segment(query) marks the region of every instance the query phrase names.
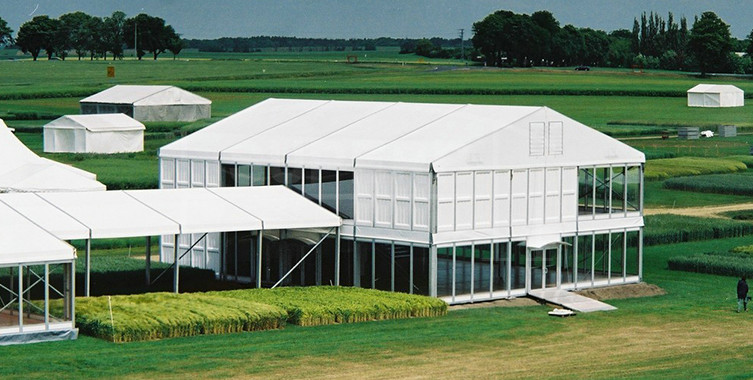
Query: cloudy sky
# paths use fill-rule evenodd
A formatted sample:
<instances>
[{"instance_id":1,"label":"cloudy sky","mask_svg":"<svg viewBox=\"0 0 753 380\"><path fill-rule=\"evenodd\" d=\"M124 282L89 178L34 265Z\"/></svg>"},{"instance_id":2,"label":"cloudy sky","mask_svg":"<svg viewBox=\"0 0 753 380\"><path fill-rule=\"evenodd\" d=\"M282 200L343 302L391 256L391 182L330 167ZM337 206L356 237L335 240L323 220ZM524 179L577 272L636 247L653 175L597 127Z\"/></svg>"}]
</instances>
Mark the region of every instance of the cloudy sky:
<instances>
[{"instance_id":1,"label":"cloudy sky","mask_svg":"<svg viewBox=\"0 0 753 380\"><path fill-rule=\"evenodd\" d=\"M531 13L538 10L550 10L561 23L609 31L622 28L631 29L633 19L645 11L659 12L666 20L667 12L672 11L676 18L685 15L691 24L694 16L708 10L713 11L729 24L733 37L744 38L753 28L753 0L721 0L715 1L693 0L472 0L263 0L56 0L0 0L0 16L17 32L20 25L37 15L48 15L52 17L79 10L95 16L106 16L117 10L122 10L130 17L142 12L163 18L186 38L209 38L266 35L342 38L399 37L419 38L424 37L456 38L459 29L464 28L469 38L472 24L495 10L505 9L520 13Z\"/></svg>"}]
</instances>

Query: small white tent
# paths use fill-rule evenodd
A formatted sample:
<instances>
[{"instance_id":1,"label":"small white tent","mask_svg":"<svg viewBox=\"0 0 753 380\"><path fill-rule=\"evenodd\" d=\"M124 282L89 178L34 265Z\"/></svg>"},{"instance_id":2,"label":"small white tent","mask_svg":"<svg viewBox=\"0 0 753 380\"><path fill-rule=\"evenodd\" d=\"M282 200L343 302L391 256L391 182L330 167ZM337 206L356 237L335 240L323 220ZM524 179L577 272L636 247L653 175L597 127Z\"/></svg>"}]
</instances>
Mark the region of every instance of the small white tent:
<instances>
[{"instance_id":1,"label":"small white tent","mask_svg":"<svg viewBox=\"0 0 753 380\"><path fill-rule=\"evenodd\" d=\"M80 101L81 114L123 113L140 121L193 121L211 117L211 104L210 100L173 86L117 85L88 97Z\"/></svg>"},{"instance_id":2,"label":"small white tent","mask_svg":"<svg viewBox=\"0 0 753 380\"><path fill-rule=\"evenodd\" d=\"M739 107L744 106L744 91L732 85L699 84L687 91L688 107Z\"/></svg>"},{"instance_id":3,"label":"small white tent","mask_svg":"<svg viewBox=\"0 0 753 380\"><path fill-rule=\"evenodd\" d=\"M44 126L44 152L53 153L61 152L82 153L104 153L139 152L144 150L143 144L145 125L122 113L120 114L79 115L66 115L52 121Z\"/></svg>"},{"instance_id":4,"label":"small white tent","mask_svg":"<svg viewBox=\"0 0 753 380\"><path fill-rule=\"evenodd\" d=\"M38 156L19 141L1 119L0 122L0 192L78 191L94 191L105 190L105 186L97 181L94 174Z\"/></svg>"}]
</instances>

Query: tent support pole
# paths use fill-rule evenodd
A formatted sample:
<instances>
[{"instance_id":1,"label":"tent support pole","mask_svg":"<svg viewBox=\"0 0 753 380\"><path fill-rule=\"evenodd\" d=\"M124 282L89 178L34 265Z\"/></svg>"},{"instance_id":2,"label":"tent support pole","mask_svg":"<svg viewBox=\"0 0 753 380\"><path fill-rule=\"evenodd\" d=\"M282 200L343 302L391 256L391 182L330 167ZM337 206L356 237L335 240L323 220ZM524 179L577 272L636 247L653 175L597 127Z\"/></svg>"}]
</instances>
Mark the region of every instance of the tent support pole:
<instances>
[{"instance_id":1,"label":"tent support pole","mask_svg":"<svg viewBox=\"0 0 753 380\"><path fill-rule=\"evenodd\" d=\"M90 296L90 263L91 243L91 239L86 239L85 258L85 285L84 283L85 291L85 296L88 297Z\"/></svg>"},{"instance_id":2,"label":"tent support pole","mask_svg":"<svg viewBox=\"0 0 753 380\"><path fill-rule=\"evenodd\" d=\"M340 250L341 228L337 227L336 235L335 248L335 281L334 286L340 286L340 264L341 258L340 254L341 254Z\"/></svg>"},{"instance_id":3,"label":"tent support pole","mask_svg":"<svg viewBox=\"0 0 753 380\"><path fill-rule=\"evenodd\" d=\"M147 236L146 239L145 265L145 283L147 287L149 287L151 282L150 276L151 264L151 236Z\"/></svg>"},{"instance_id":4,"label":"tent support pole","mask_svg":"<svg viewBox=\"0 0 753 380\"><path fill-rule=\"evenodd\" d=\"M314 251L328 236L332 234L332 232L338 227L333 227L304 255L285 275L281 277L279 281L272 286L272 289L276 288L279 284L283 282L287 276L288 276Z\"/></svg>"},{"instance_id":5,"label":"tent support pole","mask_svg":"<svg viewBox=\"0 0 753 380\"><path fill-rule=\"evenodd\" d=\"M257 247L257 262L256 271L257 269L256 278L256 287L261 289L262 265L262 259L263 237L263 230L258 230Z\"/></svg>"},{"instance_id":6,"label":"tent support pole","mask_svg":"<svg viewBox=\"0 0 753 380\"><path fill-rule=\"evenodd\" d=\"M179 249L179 235L175 233L174 238L174 293L178 294L179 290L179 257L178 253Z\"/></svg>"}]
</instances>

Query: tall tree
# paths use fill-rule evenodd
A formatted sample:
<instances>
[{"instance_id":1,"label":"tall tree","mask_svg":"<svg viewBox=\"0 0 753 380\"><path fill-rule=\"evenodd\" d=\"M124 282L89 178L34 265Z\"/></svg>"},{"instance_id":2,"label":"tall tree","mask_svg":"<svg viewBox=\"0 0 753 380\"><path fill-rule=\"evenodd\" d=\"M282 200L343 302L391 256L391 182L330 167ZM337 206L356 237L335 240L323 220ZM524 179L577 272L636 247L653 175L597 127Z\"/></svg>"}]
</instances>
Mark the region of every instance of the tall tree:
<instances>
[{"instance_id":1,"label":"tall tree","mask_svg":"<svg viewBox=\"0 0 753 380\"><path fill-rule=\"evenodd\" d=\"M35 62L42 49L45 49L49 60L54 52L54 36L56 28L56 23L45 14L40 16L36 16L31 20L21 25L17 36L16 43L24 53L30 53Z\"/></svg>"},{"instance_id":2,"label":"tall tree","mask_svg":"<svg viewBox=\"0 0 753 380\"><path fill-rule=\"evenodd\" d=\"M178 34L174 34L174 35L170 40L168 43L168 47L167 48L173 55L173 59L175 60L177 55L180 53L185 46L185 42Z\"/></svg>"},{"instance_id":3,"label":"tall tree","mask_svg":"<svg viewBox=\"0 0 753 380\"><path fill-rule=\"evenodd\" d=\"M729 26L714 13L709 11L703 13L700 18L695 21L691 30L688 43L690 51L697 60L702 76L712 70L721 71L727 68L732 50L732 42L729 30Z\"/></svg>"},{"instance_id":4,"label":"tall tree","mask_svg":"<svg viewBox=\"0 0 753 380\"><path fill-rule=\"evenodd\" d=\"M59 17L62 24L62 28L68 31L68 35L70 46L76 53L79 60L85 55L95 34L89 28L91 18L93 17L83 12L78 11L71 13L64 14Z\"/></svg>"},{"instance_id":5,"label":"tall tree","mask_svg":"<svg viewBox=\"0 0 753 380\"><path fill-rule=\"evenodd\" d=\"M105 17L103 20L103 27L104 31L103 36L103 42L106 51L110 51L113 55L113 59L122 58L123 54L123 48L125 44L124 31L126 16L124 12L120 11L116 11L109 17Z\"/></svg>"},{"instance_id":6,"label":"tall tree","mask_svg":"<svg viewBox=\"0 0 753 380\"><path fill-rule=\"evenodd\" d=\"M142 13L130 19L125 20L124 28L125 36L125 41L128 47L134 47L138 50L137 53L139 61L144 54L144 51L151 52L155 61L159 55L167 49L169 41L175 34L174 30L170 25L165 25L165 21L162 18L150 16Z\"/></svg>"},{"instance_id":7,"label":"tall tree","mask_svg":"<svg viewBox=\"0 0 753 380\"><path fill-rule=\"evenodd\" d=\"M13 31L8 25L6 21L0 18L0 45L11 45L14 41L12 35Z\"/></svg>"}]
</instances>

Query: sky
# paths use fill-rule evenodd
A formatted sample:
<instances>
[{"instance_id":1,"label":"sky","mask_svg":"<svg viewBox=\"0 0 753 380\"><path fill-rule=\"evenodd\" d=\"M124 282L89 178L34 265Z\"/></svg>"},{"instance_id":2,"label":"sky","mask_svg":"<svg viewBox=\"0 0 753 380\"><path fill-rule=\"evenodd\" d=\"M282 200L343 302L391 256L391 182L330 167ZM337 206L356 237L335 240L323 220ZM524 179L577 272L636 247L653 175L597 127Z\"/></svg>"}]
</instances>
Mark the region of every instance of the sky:
<instances>
[{"instance_id":1,"label":"sky","mask_svg":"<svg viewBox=\"0 0 753 380\"><path fill-rule=\"evenodd\" d=\"M54 18L69 12L82 11L88 14L103 17L117 10L123 11L130 17L142 12L165 19L183 38L212 39L222 37L246 37L264 35L327 38L374 38L378 37L413 38L434 37L457 38L461 29L465 29L465 37L470 39L472 25L494 11L502 9L528 14L540 10L550 10L562 26L569 24L607 31L632 28L633 20L643 12L655 11L667 19L667 12L672 12L677 20L682 16L686 16L691 27L694 16L706 11L713 11L729 24L732 36L743 39L753 30L753 0L554 0L289 0L66 0L0 0L0 15L16 33L23 23L38 15L47 15Z\"/></svg>"}]
</instances>

